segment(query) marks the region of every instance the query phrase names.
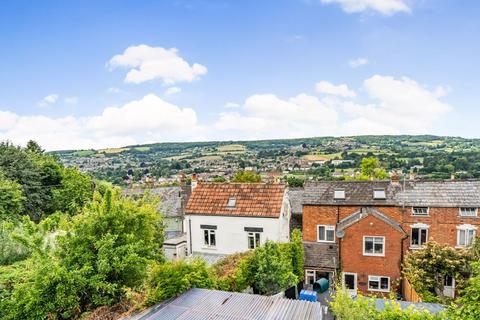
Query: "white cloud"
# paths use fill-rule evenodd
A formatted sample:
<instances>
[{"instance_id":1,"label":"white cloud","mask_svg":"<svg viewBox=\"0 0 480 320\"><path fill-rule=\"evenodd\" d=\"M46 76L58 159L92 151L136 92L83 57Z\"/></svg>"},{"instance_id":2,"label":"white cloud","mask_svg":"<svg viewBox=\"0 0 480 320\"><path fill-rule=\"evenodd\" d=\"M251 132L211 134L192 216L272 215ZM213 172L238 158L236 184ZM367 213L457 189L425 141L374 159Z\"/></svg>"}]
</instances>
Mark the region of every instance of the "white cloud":
<instances>
[{"instance_id":1,"label":"white cloud","mask_svg":"<svg viewBox=\"0 0 480 320\"><path fill-rule=\"evenodd\" d=\"M223 106L226 108L236 108L240 107L240 104L239 104L235 102L228 102Z\"/></svg>"},{"instance_id":2,"label":"white cloud","mask_svg":"<svg viewBox=\"0 0 480 320\"><path fill-rule=\"evenodd\" d=\"M66 97L64 100L65 103L68 104L77 104L78 102L78 97L73 96L71 97Z\"/></svg>"},{"instance_id":3,"label":"white cloud","mask_svg":"<svg viewBox=\"0 0 480 320\"><path fill-rule=\"evenodd\" d=\"M343 97L348 97L352 98L356 96L355 92L349 89L347 85L345 84L335 85L329 82L325 81L321 81L315 85L316 92L332 95Z\"/></svg>"},{"instance_id":4,"label":"white cloud","mask_svg":"<svg viewBox=\"0 0 480 320\"><path fill-rule=\"evenodd\" d=\"M365 130L362 132L374 132L381 128L385 130L379 130L388 133L408 133L413 134L428 133L435 121L453 109L451 106L439 100L438 92L430 91L410 78L404 77L397 79L389 76L375 75L364 81L363 86L373 103L366 105L360 105L353 102L344 102L342 105L344 112L353 119L345 124L351 128L359 128L359 123ZM387 130L384 128L391 128Z\"/></svg>"},{"instance_id":5,"label":"white cloud","mask_svg":"<svg viewBox=\"0 0 480 320\"><path fill-rule=\"evenodd\" d=\"M272 94L259 94L251 96L246 99L244 104L238 112L222 112L214 126L216 130L220 130L220 135L225 138L246 139L290 137L300 137L329 134L336 124L337 120L337 112L321 102L317 97L311 96L303 93L286 100L280 98Z\"/></svg>"},{"instance_id":6,"label":"white cloud","mask_svg":"<svg viewBox=\"0 0 480 320\"><path fill-rule=\"evenodd\" d=\"M350 59L348 63L351 68L357 68L361 66L366 65L368 64L368 60L364 58L358 58L354 59Z\"/></svg>"},{"instance_id":7,"label":"white cloud","mask_svg":"<svg viewBox=\"0 0 480 320\"><path fill-rule=\"evenodd\" d=\"M165 101L152 93L139 100L133 101L119 107L108 107L99 115L88 117L75 117L71 116L59 118L54 118L41 115L21 116L8 111L0 111L0 140L10 140L15 143L24 145L29 139L34 139L48 150L115 147L155 141L189 140L193 135L198 135L200 129L197 125L197 120L195 111L189 108L181 108Z\"/></svg>"},{"instance_id":8,"label":"white cloud","mask_svg":"<svg viewBox=\"0 0 480 320\"><path fill-rule=\"evenodd\" d=\"M24 144L31 139L35 139L48 150L115 147L142 143L172 141L286 138L332 135L387 134L416 134L431 133L437 121L454 108L442 101L442 97L449 92L448 87L427 87L407 77L396 78L383 75L375 75L363 81L362 92L366 95L361 97L352 96L339 98L333 94L320 98L303 93L285 99L273 94L257 94L247 97L240 106L220 112L212 123L199 123L196 113L193 109L178 106L168 102L153 94L147 95L140 99L118 106L107 107L99 114L86 117L70 117L54 118L41 115L22 116L9 111L0 111L0 140L10 140L18 144Z\"/></svg>"},{"instance_id":9,"label":"white cloud","mask_svg":"<svg viewBox=\"0 0 480 320\"><path fill-rule=\"evenodd\" d=\"M179 93L183 90L179 87L170 87L166 89L165 94L166 95L172 95L178 93Z\"/></svg>"},{"instance_id":10,"label":"white cloud","mask_svg":"<svg viewBox=\"0 0 480 320\"><path fill-rule=\"evenodd\" d=\"M197 79L202 75L207 74L207 67L197 63L190 64L178 55L178 51L176 48L166 49L159 47L152 47L143 44L141 45L128 47L122 54L116 55L108 62L109 66L113 69L120 67L130 68L125 78L125 82L137 84L156 79L161 79L165 85L172 85L178 82L191 82Z\"/></svg>"},{"instance_id":11,"label":"white cloud","mask_svg":"<svg viewBox=\"0 0 480 320\"><path fill-rule=\"evenodd\" d=\"M46 96L36 104L39 105L37 106L44 107L48 105L56 103L56 102L59 98L59 95L57 94L51 94Z\"/></svg>"},{"instance_id":12,"label":"white cloud","mask_svg":"<svg viewBox=\"0 0 480 320\"><path fill-rule=\"evenodd\" d=\"M404 0L321 0L321 2L325 4L338 3L345 12L350 13L354 13L368 11L373 11L378 12L384 15L389 16L399 12L404 12L408 13L412 10L410 8Z\"/></svg>"}]
</instances>

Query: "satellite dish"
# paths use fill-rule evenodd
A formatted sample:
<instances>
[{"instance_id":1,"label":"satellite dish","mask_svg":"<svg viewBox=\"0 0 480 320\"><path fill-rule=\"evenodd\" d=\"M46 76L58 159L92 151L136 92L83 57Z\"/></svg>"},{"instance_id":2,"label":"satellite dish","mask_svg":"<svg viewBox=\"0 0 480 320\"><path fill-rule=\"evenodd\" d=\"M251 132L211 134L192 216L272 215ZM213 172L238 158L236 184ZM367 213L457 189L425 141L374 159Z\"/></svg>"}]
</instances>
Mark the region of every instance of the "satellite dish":
<instances>
[{"instance_id":1,"label":"satellite dish","mask_svg":"<svg viewBox=\"0 0 480 320\"><path fill-rule=\"evenodd\" d=\"M345 231L343 230L337 230L336 232L336 236L339 238L343 238L345 235Z\"/></svg>"}]
</instances>

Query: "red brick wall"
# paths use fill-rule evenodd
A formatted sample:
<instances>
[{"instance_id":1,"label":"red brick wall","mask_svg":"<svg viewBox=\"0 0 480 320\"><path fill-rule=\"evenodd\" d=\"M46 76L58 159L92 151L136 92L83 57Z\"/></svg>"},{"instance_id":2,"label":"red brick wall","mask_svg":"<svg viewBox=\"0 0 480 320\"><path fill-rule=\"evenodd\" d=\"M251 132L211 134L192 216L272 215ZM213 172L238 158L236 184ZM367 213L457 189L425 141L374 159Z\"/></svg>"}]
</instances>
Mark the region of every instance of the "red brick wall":
<instances>
[{"instance_id":1,"label":"red brick wall","mask_svg":"<svg viewBox=\"0 0 480 320\"><path fill-rule=\"evenodd\" d=\"M391 284L400 277L401 239L405 235L397 231L384 222L370 216L347 228L341 244L341 261L342 271L358 273L358 288L366 294L368 275L387 276L391 277ZM410 244L411 225L415 223L424 223L429 225L428 240L456 246L457 242L457 226L465 223L480 226L480 218L469 218L459 217L459 208L429 208L429 217L411 216L411 207L376 207L377 210L401 223L408 237L404 242L404 254L409 250ZM334 225L340 220L357 211L361 207L349 206L317 206L305 205L303 209L303 237L305 241L317 241L317 224ZM364 235L385 236L386 240L385 257L377 257L363 256L363 239ZM480 237L480 227L476 234ZM340 242L337 237L336 242Z\"/></svg>"},{"instance_id":2,"label":"red brick wall","mask_svg":"<svg viewBox=\"0 0 480 320\"><path fill-rule=\"evenodd\" d=\"M400 278L400 266L402 242L401 240L404 234L394 229L386 223L372 216L367 217L347 228L344 237L341 241L341 255L342 271L346 272L357 273L357 281L358 289L364 293L374 293L367 290L368 286L367 284L369 275L382 276L386 276L390 277L391 285ZM384 250L385 256L363 256L363 236L381 236L385 237Z\"/></svg>"}]
</instances>

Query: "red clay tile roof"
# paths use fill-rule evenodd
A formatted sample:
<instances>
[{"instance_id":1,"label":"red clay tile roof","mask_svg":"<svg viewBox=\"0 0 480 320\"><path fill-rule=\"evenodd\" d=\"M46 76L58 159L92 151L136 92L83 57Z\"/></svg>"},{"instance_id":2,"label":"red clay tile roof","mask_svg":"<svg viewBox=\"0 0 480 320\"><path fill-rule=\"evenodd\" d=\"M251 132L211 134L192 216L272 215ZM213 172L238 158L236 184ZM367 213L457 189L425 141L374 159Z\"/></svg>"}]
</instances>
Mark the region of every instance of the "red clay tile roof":
<instances>
[{"instance_id":1,"label":"red clay tile roof","mask_svg":"<svg viewBox=\"0 0 480 320\"><path fill-rule=\"evenodd\" d=\"M185 212L186 214L205 215L251 216L258 217L279 217L280 215L285 188L285 185L279 184L247 183L233 183L229 184L217 183L199 183L192 193L187 205ZM235 198L236 204L234 208L229 208L227 204L230 198Z\"/></svg>"}]
</instances>

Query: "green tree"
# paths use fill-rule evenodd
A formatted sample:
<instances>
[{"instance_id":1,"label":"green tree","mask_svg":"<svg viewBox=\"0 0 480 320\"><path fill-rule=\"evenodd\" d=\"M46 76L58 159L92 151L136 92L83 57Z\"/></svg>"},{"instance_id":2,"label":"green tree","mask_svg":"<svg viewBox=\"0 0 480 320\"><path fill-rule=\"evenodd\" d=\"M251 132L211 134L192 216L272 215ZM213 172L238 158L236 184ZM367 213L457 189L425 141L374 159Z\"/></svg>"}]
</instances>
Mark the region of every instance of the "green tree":
<instances>
[{"instance_id":1,"label":"green tree","mask_svg":"<svg viewBox=\"0 0 480 320\"><path fill-rule=\"evenodd\" d=\"M25 199L21 185L13 181L5 179L0 171L0 220L11 219L16 220L23 210Z\"/></svg>"},{"instance_id":2,"label":"green tree","mask_svg":"<svg viewBox=\"0 0 480 320\"><path fill-rule=\"evenodd\" d=\"M452 319L460 319L469 320L480 319L480 261L475 261L477 262L472 263L473 271L473 277L470 278L464 290L461 291L461 295L449 309L449 313Z\"/></svg>"},{"instance_id":3,"label":"green tree","mask_svg":"<svg viewBox=\"0 0 480 320\"><path fill-rule=\"evenodd\" d=\"M261 176L251 171L237 171L231 180L232 182L243 183L257 183L261 182Z\"/></svg>"},{"instance_id":4,"label":"green tree","mask_svg":"<svg viewBox=\"0 0 480 320\"><path fill-rule=\"evenodd\" d=\"M91 177L81 173L76 168L64 168L62 171L61 187L53 191L53 198L57 210L71 214L75 214L79 212L87 202L92 199L93 191L93 183Z\"/></svg>"},{"instance_id":5,"label":"green tree","mask_svg":"<svg viewBox=\"0 0 480 320\"><path fill-rule=\"evenodd\" d=\"M269 295L277 293L296 283L298 279L293 270L291 262L286 254L282 252L279 244L271 241L267 241L264 246L257 248L254 252L250 260L249 272L255 286L258 290L260 294Z\"/></svg>"},{"instance_id":6,"label":"green tree","mask_svg":"<svg viewBox=\"0 0 480 320\"><path fill-rule=\"evenodd\" d=\"M409 252L404 259L402 272L404 277L409 281L417 292L421 297L423 301L430 302L445 302L449 299L443 295L444 277L448 275L454 277L458 288L462 288L465 280L463 274L467 271L467 267L471 258L471 254L466 249L456 249L446 245L441 245L433 241L429 241L423 249Z\"/></svg>"},{"instance_id":7,"label":"green tree","mask_svg":"<svg viewBox=\"0 0 480 320\"><path fill-rule=\"evenodd\" d=\"M381 167L380 161L374 157L366 157L361 160L360 167L361 171L360 175L356 177L359 180L372 180L370 179L380 180L387 179L388 175L385 169Z\"/></svg>"},{"instance_id":8,"label":"green tree","mask_svg":"<svg viewBox=\"0 0 480 320\"><path fill-rule=\"evenodd\" d=\"M305 182L305 180L301 178L295 176L291 176L286 178L287 182L287 183L289 187L303 187Z\"/></svg>"},{"instance_id":9,"label":"green tree","mask_svg":"<svg viewBox=\"0 0 480 320\"><path fill-rule=\"evenodd\" d=\"M147 304L151 305L172 297L174 297L186 291L191 288L213 288L215 284L214 279L205 262L203 259L196 259L190 262L182 260L155 265L149 275L147 282Z\"/></svg>"},{"instance_id":10,"label":"green tree","mask_svg":"<svg viewBox=\"0 0 480 320\"><path fill-rule=\"evenodd\" d=\"M36 141L30 140L27 142L26 149L29 152L41 154L44 153L44 149L41 148L39 144Z\"/></svg>"}]
</instances>

